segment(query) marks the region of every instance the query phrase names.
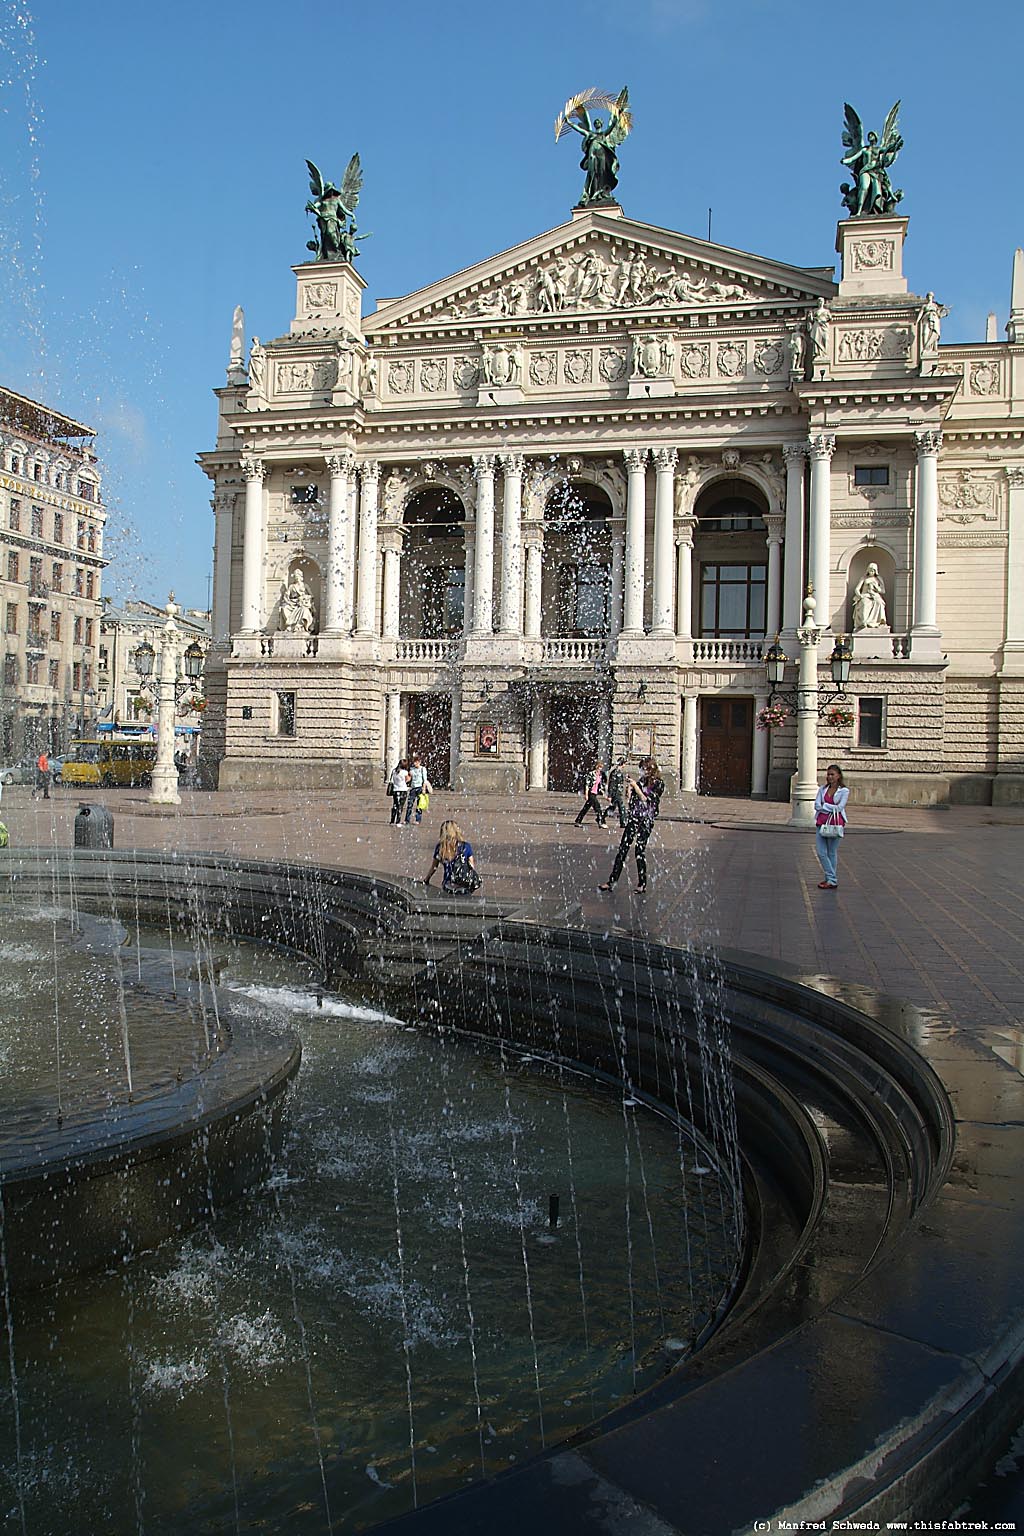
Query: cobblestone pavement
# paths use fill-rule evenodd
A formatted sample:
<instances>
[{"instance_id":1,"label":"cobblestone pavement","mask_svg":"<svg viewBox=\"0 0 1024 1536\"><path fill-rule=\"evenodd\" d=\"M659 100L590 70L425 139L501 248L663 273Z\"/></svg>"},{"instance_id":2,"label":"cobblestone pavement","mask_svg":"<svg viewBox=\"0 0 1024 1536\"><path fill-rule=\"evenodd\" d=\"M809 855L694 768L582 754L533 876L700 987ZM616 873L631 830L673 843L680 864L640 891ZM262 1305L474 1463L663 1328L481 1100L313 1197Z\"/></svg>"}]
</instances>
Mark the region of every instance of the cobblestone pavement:
<instances>
[{"instance_id":1,"label":"cobblestone pavement","mask_svg":"<svg viewBox=\"0 0 1024 1536\"><path fill-rule=\"evenodd\" d=\"M649 848L650 886L646 896L635 895L632 860L613 895L596 890L610 871L618 829L572 825L580 800L566 795L462 796L436 791L423 825L389 827L390 800L382 793L184 792L182 807L165 812L149 805L145 791L54 791L50 801L31 800L28 787L8 786L0 813L10 829L13 859L19 844L72 844L74 815L81 800L101 801L115 812L117 847L198 849L329 864L413 879L427 872L439 820L453 815L472 841L489 896L529 904L532 895L561 895L594 926L611 926L675 943L713 942L781 960L810 973L833 975L948 1012L1020 1069L1024 1069L1024 809L970 807L931 811L851 807L851 829L840 850L840 890L819 892L813 838L787 829L788 806L682 795L668 801Z\"/></svg>"}]
</instances>

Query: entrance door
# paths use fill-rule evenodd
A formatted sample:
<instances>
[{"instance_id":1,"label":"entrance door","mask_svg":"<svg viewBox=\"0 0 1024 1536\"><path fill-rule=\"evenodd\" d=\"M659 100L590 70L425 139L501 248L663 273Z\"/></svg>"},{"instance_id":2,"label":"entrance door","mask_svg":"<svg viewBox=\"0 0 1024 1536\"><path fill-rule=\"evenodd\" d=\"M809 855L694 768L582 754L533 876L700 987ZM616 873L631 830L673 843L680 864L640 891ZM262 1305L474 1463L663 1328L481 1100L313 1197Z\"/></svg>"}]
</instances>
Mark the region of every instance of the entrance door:
<instances>
[{"instance_id":1,"label":"entrance door","mask_svg":"<svg viewBox=\"0 0 1024 1536\"><path fill-rule=\"evenodd\" d=\"M548 767L547 786L549 790L573 792L580 788L584 776L596 759L598 748L598 706L593 697L580 694L553 697L550 701L548 715Z\"/></svg>"},{"instance_id":2,"label":"entrance door","mask_svg":"<svg viewBox=\"0 0 1024 1536\"><path fill-rule=\"evenodd\" d=\"M439 694L410 694L408 698L408 717L407 738L409 758L418 755L426 768L431 784L440 788L449 786L450 774L451 714L451 696Z\"/></svg>"},{"instance_id":3,"label":"entrance door","mask_svg":"<svg viewBox=\"0 0 1024 1536\"><path fill-rule=\"evenodd\" d=\"M749 795L751 791L753 704L752 698L702 697L700 701L700 759L699 792L708 795Z\"/></svg>"}]
</instances>

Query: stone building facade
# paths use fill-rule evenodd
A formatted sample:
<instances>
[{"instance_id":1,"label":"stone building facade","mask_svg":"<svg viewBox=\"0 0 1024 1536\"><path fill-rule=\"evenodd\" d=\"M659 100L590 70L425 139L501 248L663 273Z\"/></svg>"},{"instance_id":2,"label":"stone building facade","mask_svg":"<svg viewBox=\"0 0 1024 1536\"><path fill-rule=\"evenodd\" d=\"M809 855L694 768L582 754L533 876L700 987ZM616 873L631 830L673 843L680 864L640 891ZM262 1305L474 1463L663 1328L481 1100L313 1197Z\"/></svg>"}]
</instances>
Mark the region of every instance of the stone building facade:
<instances>
[{"instance_id":1,"label":"stone building facade","mask_svg":"<svg viewBox=\"0 0 1024 1536\"><path fill-rule=\"evenodd\" d=\"M823 681L835 636L855 631L851 723L822 727L821 760L841 759L861 797L882 803L1012 800L1024 797L1024 263L1018 252L1007 341L940 345L941 306L910 291L903 270L905 217L858 217L838 224L839 268L798 268L643 223L608 205L574 209L568 222L468 269L362 314L363 279L351 265L316 262L295 267L298 306L288 334L254 350L247 373L236 360L219 395L217 444L200 459L215 488L214 597L203 748L209 773L223 786L376 786L401 752L420 751L435 781L475 790L571 789L592 757L656 755L669 783L694 791L786 797L794 767L795 732L755 728L768 694L762 651L776 632L792 657L807 583L816 595ZM870 570L883 606L857 631L856 593Z\"/></svg>"},{"instance_id":2,"label":"stone building facade","mask_svg":"<svg viewBox=\"0 0 1024 1536\"><path fill-rule=\"evenodd\" d=\"M115 728L119 725L155 724L153 680L141 677L135 665L135 652L144 641L158 650L167 616L166 609L141 599L130 599L119 606L105 605L101 622L97 667L97 714L101 723ZM200 734L205 707L205 697L201 678L193 688L183 694L176 707L175 729ZM209 610L183 609L175 618L183 646L197 642L205 654L209 644L210 616Z\"/></svg>"},{"instance_id":3,"label":"stone building facade","mask_svg":"<svg viewBox=\"0 0 1024 1536\"><path fill-rule=\"evenodd\" d=\"M95 714L95 668L101 610L105 510L101 500L101 476L92 443L94 429L12 391L0 387L0 691L0 753L6 762L47 749L57 751Z\"/></svg>"}]
</instances>

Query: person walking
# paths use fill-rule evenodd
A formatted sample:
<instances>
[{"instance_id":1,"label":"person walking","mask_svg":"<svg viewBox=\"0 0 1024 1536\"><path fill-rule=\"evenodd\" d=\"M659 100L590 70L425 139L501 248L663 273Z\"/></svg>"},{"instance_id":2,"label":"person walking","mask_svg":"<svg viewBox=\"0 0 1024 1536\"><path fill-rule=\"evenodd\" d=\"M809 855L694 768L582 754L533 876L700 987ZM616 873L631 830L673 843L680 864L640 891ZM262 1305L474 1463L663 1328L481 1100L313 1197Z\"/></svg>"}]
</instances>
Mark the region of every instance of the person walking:
<instances>
[{"instance_id":1,"label":"person walking","mask_svg":"<svg viewBox=\"0 0 1024 1536\"><path fill-rule=\"evenodd\" d=\"M600 891L610 892L622 874L630 845L634 847L637 875L637 893L644 893L647 883L646 848L660 810L660 803L665 787L656 761L650 756L639 761L640 777L627 779L627 810L626 821L608 882L599 886Z\"/></svg>"},{"instance_id":2,"label":"person walking","mask_svg":"<svg viewBox=\"0 0 1024 1536\"><path fill-rule=\"evenodd\" d=\"M827 767L825 781L818 789L815 802L816 852L824 877L818 884L819 889L836 889L838 885L837 869L839 845L847 824L846 812L849 790L845 785L842 772L838 764L833 763Z\"/></svg>"},{"instance_id":3,"label":"person walking","mask_svg":"<svg viewBox=\"0 0 1024 1536\"><path fill-rule=\"evenodd\" d=\"M606 810L602 805L599 797L604 784L604 764L600 759L586 777L584 802L575 820L574 825L581 826L589 811L593 810L598 826L605 826Z\"/></svg>"},{"instance_id":4,"label":"person walking","mask_svg":"<svg viewBox=\"0 0 1024 1536\"><path fill-rule=\"evenodd\" d=\"M439 867L443 867L442 891L450 895L471 894L480 888L481 880L475 865L472 846L464 837L459 825L454 820L446 820L441 823L438 842L435 846L431 868L422 883L430 885L434 873Z\"/></svg>"},{"instance_id":5,"label":"person walking","mask_svg":"<svg viewBox=\"0 0 1024 1536\"><path fill-rule=\"evenodd\" d=\"M626 765L628 760L624 757L620 757L613 766L608 777L608 792L611 804L617 812L620 829L625 827L626 821L626 798L627 780Z\"/></svg>"},{"instance_id":6,"label":"person walking","mask_svg":"<svg viewBox=\"0 0 1024 1536\"><path fill-rule=\"evenodd\" d=\"M48 755L44 748L37 758L35 781L31 796L33 801L38 793L41 789L44 800L50 799L50 786L52 775Z\"/></svg>"},{"instance_id":7,"label":"person walking","mask_svg":"<svg viewBox=\"0 0 1024 1536\"><path fill-rule=\"evenodd\" d=\"M431 787L425 767L419 755L413 755L409 771L409 792L407 798L405 812L405 823L409 824L415 810L415 819L418 824L422 818L422 809L419 804L420 795L429 795Z\"/></svg>"},{"instance_id":8,"label":"person walking","mask_svg":"<svg viewBox=\"0 0 1024 1536\"><path fill-rule=\"evenodd\" d=\"M402 815L407 802L409 790L409 765L407 759L401 758L392 773L390 781L390 791L392 798L390 825L401 825Z\"/></svg>"}]
</instances>

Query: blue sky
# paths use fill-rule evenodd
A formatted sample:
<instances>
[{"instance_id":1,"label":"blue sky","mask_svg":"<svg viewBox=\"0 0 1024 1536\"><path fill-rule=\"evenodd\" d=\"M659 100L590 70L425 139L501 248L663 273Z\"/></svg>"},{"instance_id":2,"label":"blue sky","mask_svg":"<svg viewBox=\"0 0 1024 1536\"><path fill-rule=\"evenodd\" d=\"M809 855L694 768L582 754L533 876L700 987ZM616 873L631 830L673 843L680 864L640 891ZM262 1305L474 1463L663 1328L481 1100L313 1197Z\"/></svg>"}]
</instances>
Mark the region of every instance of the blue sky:
<instances>
[{"instance_id":1,"label":"blue sky","mask_svg":"<svg viewBox=\"0 0 1024 1536\"><path fill-rule=\"evenodd\" d=\"M1020 0L902 0L866 10L785 0L646 0L487 5L403 0L225 4L0 0L0 381L97 425L110 511L108 592L162 598L170 584L184 603L206 605L212 534L208 484L193 459L214 441L214 388L224 380L233 305L245 305L247 333L270 337L286 331L295 303L291 265L305 258L306 157L336 178L357 148L366 172L359 227L373 231L359 262L370 297L402 294L565 220L582 184L573 143L553 143L553 119L567 96L588 86L629 87L636 125L621 154L620 197L627 214L703 236L712 205L714 240L805 266L833 263L844 99L875 127L898 96L906 145L894 173L911 220L905 264L912 290L933 289L951 308L944 339L980 339L989 309L1006 321L1013 247L1023 244L1019 62L1024 33Z\"/></svg>"}]
</instances>

